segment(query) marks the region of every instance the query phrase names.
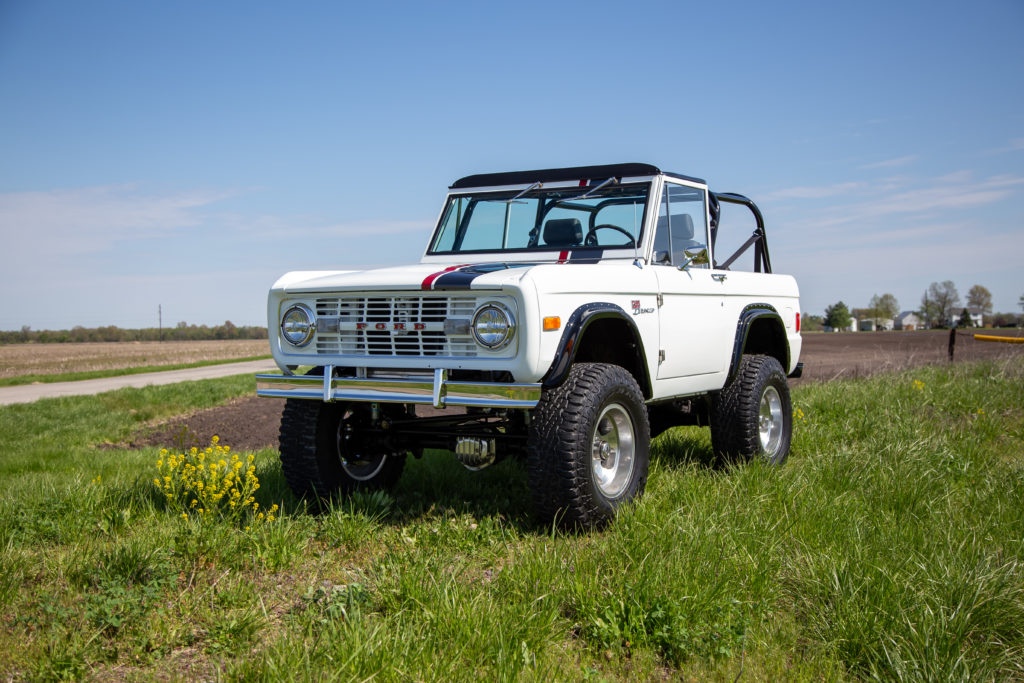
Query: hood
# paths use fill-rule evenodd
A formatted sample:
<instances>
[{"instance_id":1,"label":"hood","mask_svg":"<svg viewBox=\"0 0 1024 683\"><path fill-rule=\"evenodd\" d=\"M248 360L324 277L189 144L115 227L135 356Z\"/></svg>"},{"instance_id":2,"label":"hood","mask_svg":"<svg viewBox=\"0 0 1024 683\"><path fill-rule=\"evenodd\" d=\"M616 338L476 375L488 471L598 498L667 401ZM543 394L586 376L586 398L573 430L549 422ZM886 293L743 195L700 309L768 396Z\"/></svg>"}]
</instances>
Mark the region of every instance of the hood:
<instances>
[{"instance_id":1,"label":"hood","mask_svg":"<svg viewBox=\"0 0 1024 683\"><path fill-rule=\"evenodd\" d=\"M288 273L275 283L274 288L289 293L351 291L434 291L479 289L490 290L499 290L508 285L518 283L535 264L529 263L491 263L443 265L435 263L383 268L363 271L299 271Z\"/></svg>"}]
</instances>

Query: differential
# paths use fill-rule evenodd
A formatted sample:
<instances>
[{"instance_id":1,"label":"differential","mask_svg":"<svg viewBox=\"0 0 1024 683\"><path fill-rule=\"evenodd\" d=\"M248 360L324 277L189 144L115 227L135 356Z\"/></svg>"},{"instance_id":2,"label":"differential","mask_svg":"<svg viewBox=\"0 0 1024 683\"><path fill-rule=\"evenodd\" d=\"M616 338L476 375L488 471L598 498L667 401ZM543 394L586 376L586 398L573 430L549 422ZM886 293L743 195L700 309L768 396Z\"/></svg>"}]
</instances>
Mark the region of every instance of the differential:
<instances>
[{"instance_id":1,"label":"differential","mask_svg":"<svg viewBox=\"0 0 1024 683\"><path fill-rule=\"evenodd\" d=\"M474 471L482 469L493 464L496 460L495 439L485 439L461 437L456 442L456 446L454 451L456 459L469 470Z\"/></svg>"}]
</instances>

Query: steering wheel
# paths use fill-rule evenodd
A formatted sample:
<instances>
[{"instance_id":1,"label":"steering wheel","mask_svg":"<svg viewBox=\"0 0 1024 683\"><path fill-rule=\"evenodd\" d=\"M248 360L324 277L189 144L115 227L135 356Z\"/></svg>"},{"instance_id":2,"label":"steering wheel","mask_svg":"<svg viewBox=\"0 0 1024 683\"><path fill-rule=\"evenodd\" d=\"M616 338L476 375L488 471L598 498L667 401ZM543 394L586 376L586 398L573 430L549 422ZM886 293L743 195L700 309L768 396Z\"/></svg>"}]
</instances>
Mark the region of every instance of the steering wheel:
<instances>
[{"instance_id":1,"label":"steering wheel","mask_svg":"<svg viewBox=\"0 0 1024 683\"><path fill-rule=\"evenodd\" d=\"M633 235L623 228L619 226L611 224L601 224L595 226L588 231L584 239L584 245L589 247L598 246L596 235L596 231L603 229L607 229L614 230L621 233L627 237L629 241L625 246L635 246L635 240Z\"/></svg>"}]
</instances>

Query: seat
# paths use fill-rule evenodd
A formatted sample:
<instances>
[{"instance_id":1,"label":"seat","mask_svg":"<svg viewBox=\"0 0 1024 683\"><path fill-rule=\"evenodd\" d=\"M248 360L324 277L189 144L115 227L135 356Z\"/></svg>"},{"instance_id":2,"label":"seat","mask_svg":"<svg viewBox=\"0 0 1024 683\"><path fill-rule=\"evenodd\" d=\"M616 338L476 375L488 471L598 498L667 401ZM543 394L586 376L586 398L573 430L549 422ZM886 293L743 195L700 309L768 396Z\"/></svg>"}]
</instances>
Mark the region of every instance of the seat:
<instances>
[{"instance_id":1,"label":"seat","mask_svg":"<svg viewBox=\"0 0 1024 683\"><path fill-rule=\"evenodd\" d=\"M667 239L670 217L671 221L673 263L678 264L685 260L684 250L704 245L702 241L694 240L694 226L692 218L689 214L675 214L675 215L659 217L656 230L656 235L665 235Z\"/></svg>"},{"instance_id":2,"label":"seat","mask_svg":"<svg viewBox=\"0 0 1024 683\"><path fill-rule=\"evenodd\" d=\"M552 219L547 221L544 226L543 235L544 243L549 246L563 247L580 245L583 239L582 227L579 219L572 218Z\"/></svg>"}]
</instances>

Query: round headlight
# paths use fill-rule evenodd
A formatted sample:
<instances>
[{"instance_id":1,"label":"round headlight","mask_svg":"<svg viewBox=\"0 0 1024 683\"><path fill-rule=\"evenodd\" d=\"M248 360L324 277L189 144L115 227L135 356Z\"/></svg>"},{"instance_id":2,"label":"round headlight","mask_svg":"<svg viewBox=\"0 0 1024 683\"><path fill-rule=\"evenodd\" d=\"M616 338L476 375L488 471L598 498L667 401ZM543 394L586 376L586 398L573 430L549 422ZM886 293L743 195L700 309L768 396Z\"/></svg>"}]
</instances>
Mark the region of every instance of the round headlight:
<instances>
[{"instance_id":1,"label":"round headlight","mask_svg":"<svg viewBox=\"0 0 1024 683\"><path fill-rule=\"evenodd\" d=\"M495 350L504 347L512 340L515 330L514 318L509 310L504 306L498 303L488 303L478 309L473 317L473 333L476 340L479 344L489 349Z\"/></svg>"},{"instance_id":2,"label":"round headlight","mask_svg":"<svg viewBox=\"0 0 1024 683\"><path fill-rule=\"evenodd\" d=\"M298 347L302 347L309 343L313 336L315 331L314 317L312 311L304 305L298 304L290 307L283 315L280 328L282 336L289 344Z\"/></svg>"}]
</instances>

